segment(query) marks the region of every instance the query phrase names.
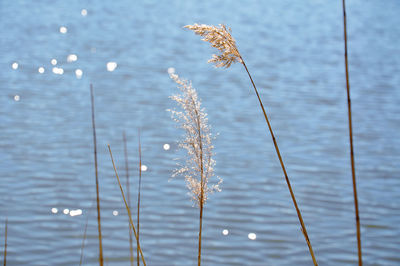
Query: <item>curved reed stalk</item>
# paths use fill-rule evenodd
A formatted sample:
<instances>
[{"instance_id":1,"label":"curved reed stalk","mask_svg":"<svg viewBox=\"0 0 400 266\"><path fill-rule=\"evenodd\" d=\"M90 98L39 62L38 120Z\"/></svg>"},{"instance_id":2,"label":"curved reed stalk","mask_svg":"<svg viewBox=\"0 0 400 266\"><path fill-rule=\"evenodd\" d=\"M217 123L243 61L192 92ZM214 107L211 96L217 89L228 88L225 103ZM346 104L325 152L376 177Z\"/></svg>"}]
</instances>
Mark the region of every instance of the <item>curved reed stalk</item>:
<instances>
[{"instance_id":1,"label":"curved reed stalk","mask_svg":"<svg viewBox=\"0 0 400 266\"><path fill-rule=\"evenodd\" d=\"M238 62L243 65L248 75L258 100L261 108L274 144L275 149L288 187L301 226L301 230L304 236L310 252L314 265L318 265L311 245L305 225L292 188L290 183L282 157L270 123L263 104L258 92L257 88L243 59L237 48L235 40L231 35L231 30L224 25L220 25L220 27L209 25L201 25L196 24L184 26L191 30L192 30L197 34L203 37L203 41L209 42L212 46L216 48L220 51L220 55L213 55L212 59L209 60L209 63L215 63L216 67L223 67L227 68L231 66L232 63Z\"/></svg>"},{"instance_id":2,"label":"curved reed stalk","mask_svg":"<svg viewBox=\"0 0 400 266\"><path fill-rule=\"evenodd\" d=\"M135 236L136 240L138 240L138 236L134 225L132 219L131 212L125 197L121 184L117 171L114 161L111 149L109 144L108 143L108 148L112 162L116 177L118 182L125 206L126 207L129 218L130 224ZM142 261L144 266L146 266L146 263L140 246L139 242L137 242L139 251L141 256Z\"/></svg>"},{"instance_id":3,"label":"curved reed stalk","mask_svg":"<svg viewBox=\"0 0 400 266\"><path fill-rule=\"evenodd\" d=\"M347 22L346 15L345 0L342 1L343 6L344 38L344 50L345 64L346 84L348 108L349 137L350 149L350 156L352 172L352 176L353 190L355 210L355 215L357 235L358 258L358 262L359 266L363 265L362 264L362 250L361 243L360 220L359 215L358 200L356 182L355 168L354 155L353 143L352 124L351 102L350 93L349 75L348 66L347 40Z\"/></svg>"},{"instance_id":4,"label":"curved reed stalk","mask_svg":"<svg viewBox=\"0 0 400 266\"><path fill-rule=\"evenodd\" d=\"M98 172L97 151L96 130L95 122L94 101L93 85L91 84L90 83L91 100L92 122L94 149L95 174L96 188L97 213L98 228L99 250L99 262L100 266L103 266L104 262L102 244L101 220L100 211L100 204L99 189Z\"/></svg>"},{"instance_id":5,"label":"curved reed stalk","mask_svg":"<svg viewBox=\"0 0 400 266\"><path fill-rule=\"evenodd\" d=\"M125 164L126 182L127 192L128 204L129 208L131 207L130 194L130 187L129 176L128 157L127 144L126 135L124 131L123 133L124 153L125 160ZM133 266L134 259L133 256L133 249L132 232L130 224L128 219L129 234L130 254L130 262L131 266Z\"/></svg>"}]
</instances>

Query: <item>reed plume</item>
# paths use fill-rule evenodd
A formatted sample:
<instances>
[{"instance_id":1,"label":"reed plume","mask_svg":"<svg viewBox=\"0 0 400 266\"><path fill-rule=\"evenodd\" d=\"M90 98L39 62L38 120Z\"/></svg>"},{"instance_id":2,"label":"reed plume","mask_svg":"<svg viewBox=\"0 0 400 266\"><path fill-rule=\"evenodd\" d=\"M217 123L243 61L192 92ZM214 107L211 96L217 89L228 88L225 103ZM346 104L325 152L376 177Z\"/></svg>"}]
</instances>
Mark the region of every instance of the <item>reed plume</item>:
<instances>
[{"instance_id":1,"label":"reed plume","mask_svg":"<svg viewBox=\"0 0 400 266\"><path fill-rule=\"evenodd\" d=\"M227 68L231 66L232 63L238 62L243 65L249 77L253 87L261 108L274 144L274 145L289 191L296 210L299 221L301 225L301 231L302 231L309 249L314 265L318 265L317 264L314 254L303 219L292 189L280 151L271 126L263 104L258 92L257 88L243 59L236 45L236 42L231 34L231 29L226 27L225 25L220 25L219 27L211 25L197 24L184 26L187 28L194 31L198 35L203 36L202 40L210 43L212 47L216 48L220 51L220 55L215 55L207 62L214 63L216 67L223 67Z\"/></svg>"},{"instance_id":2,"label":"reed plume","mask_svg":"<svg viewBox=\"0 0 400 266\"><path fill-rule=\"evenodd\" d=\"M129 209L131 207L130 194L130 189L129 174L128 157L127 144L126 135L124 131L123 134L124 151L125 163L126 183L127 191L128 205ZM130 227L129 218L128 220L129 237L130 251L130 262L131 266L133 266L134 259L133 256L133 243L131 225Z\"/></svg>"},{"instance_id":3,"label":"reed plume","mask_svg":"<svg viewBox=\"0 0 400 266\"><path fill-rule=\"evenodd\" d=\"M99 262L100 266L103 266L104 262L103 256L102 241L101 223L100 206L99 186L98 175L97 151L96 129L95 122L94 100L93 86L94 85L90 84L91 100L92 122L93 137L94 149L94 158L96 189L97 213L98 228L99 250Z\"/></svg>"},{"instance_id":4,"label":"reed plume","mask_svg":"<svg viewBox=\"0 0 400 266\"><path fill-rule=\"evenodd\" d=\"M169 97L173 100L184 110L181 111L170 110L172 114L173 119L180 124L185 131L186 138L180 142L179 146L187 151L188 157L186 164L175 171L173 176L182 175L185 177L186 183L193 201L200 208L199 221L198 256L198 266L201 266L201 248L202 232L203 210L209 194L215 191L220 191L219 186L223 180L219 178L211 185L210 180L214 175L214 170L215 162L213 158L213 147L212 142L213 136L211 135L210 128L205 110L201 107L201 103L196 91L192 86L190 82L180 78L175 74L169 75L178 85L182 93Z\"/></svg>"},{"instance_id":5,"label":"reed plume","mask_svg":"<svg viewBox=\"0 0 400 266\"><path fill-rule=\"evenodd\" d=\"M144 266L146 266L146 264L142 250L139 243L138 238L137 232L134 225L132 218L131 212L127 202L119 177L114 161L110 145L108 145L108 148L113 166L118 183L121 193L123 199L128 215L130 224L134 234L137 241L137 247L139 250L140 255Z\"/></svg>"},{"instance_id":6,"label":"reed plume","mask_svg":"<svg viewBox=\"0 0 400 266\"><path fill-rule=\"evenodd\" d=\"M350 88L349 77L348 64L347 41L347 24L346 15L345 0L343 0L342 3L343 8L344 42L345 71L346 77L346 82L348 109L349 136L350 150L350 156L352 173L353 193L354 197L355 213L357 236L358 258L358 262L359 266L363 265L362 264L362 252L361 241L360 222L359 213L357 192L356 181L355 169L354 154L353 144L352 123L351 103L350 94Z\"/></svg>"}]
</instances>

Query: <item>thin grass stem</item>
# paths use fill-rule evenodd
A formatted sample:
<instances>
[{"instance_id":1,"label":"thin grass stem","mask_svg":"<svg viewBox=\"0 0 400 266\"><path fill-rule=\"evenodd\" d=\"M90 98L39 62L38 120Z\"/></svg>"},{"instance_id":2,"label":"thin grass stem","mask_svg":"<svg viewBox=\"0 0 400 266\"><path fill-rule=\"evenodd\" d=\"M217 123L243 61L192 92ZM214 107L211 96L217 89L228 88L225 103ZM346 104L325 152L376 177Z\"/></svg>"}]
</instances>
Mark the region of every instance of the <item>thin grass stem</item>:
<instances>
[{"instance_id":1,"label":"thin grass stem","mask_svg":"<svg viewBox=\"0 0 400 266\"><path fill-rule=\"evenodd\" d=\"M350 154L351 166L352 176L353 190L355 210L355 215L357 235L358 258L358 262L359 266L363 265L362 264L362 253L361 240L360 221L359 214L358 201L356 181L355 167L354 156L353 139L352 126L352 117L351 106L350 89L349 76L348 63L347 40L347 18L346 13L345 0L343 0L343 14L344 36L344 51L345 63L346 85L347 92L348 114L349 132Z\"/></svg>"},{"instance_id":2,"label":"thin grass stem","mask_svg":"<svg viewBox=\"0 0 400 266\"><path fill-rule=\"evenodd\" d=\"M138 241L138 236L134 225L132 219L131 212L126 200L125 195L123 191L116 167L114 161L111 149L109 144L108 143L108 147L110 155L115 173L120 189L124 203L128 213L130 224L134 233L136 240ZM141 249L140 244L141 243L137 242L139 251L142 259L143 265L146 266L146 263L143 254L142 250Z\"/></svg>"},{"instance_id":3,"label":"thin grass stem","mask_svg":"<svg viewBox=\"0 0 400 266\"><path fill-rule=\"evenodd\" d=\"M316 266L318 265L311 245L305 225L299 208L292 188L286 170L278 145L271 126L263 104L255 84L245 63L243 59L244 58L240 58L243 65L249 77L255 91L257 97L265 119L267 123L273 142L282 170L284 174L285 178L291 197L296 210L299 221L301 225L301 231L302 231L308 246L310 254L312 258L314 265Z\"/></svg>"},{"instance_id":4,"label":"thin grass stem","mask_svg":"<svg viewBox=\"0 0 400 266\"><path fill-rule=\"evenodd\" d=\"M140 229L140 211L141 191L141 186L142 168L141 170L142 164L141 145L140 130L139 128L138 133L138 143L139 163L139 178L138 183L139 181L138 188L138 196L137 205L138 203L137 210L137 266L141 265L140 264L139 255L139 251L138 246L139 248Z\"/></svg>"},{"instance_id":5,"label":"thin grass stem","mask_svg":"<svg viewBox=\"0 0 400 266\"><path fill-rule=\"evenodd\" d=\"M202 137L201 128L200 115L199 115L197 110L195 109L196 118L197 122L198 140L200 153L200 188L201 186L200 193L200 201L199 208L200 206L199 221L199 237L198 242L199 240L198 249L198 266L202 265L201 264L201 253L202 231L203 212L204 198L204 176L203 155L203 148ZM195 104L193 99L192 97L193 104Z\"/></svg>"},{"instance_id":6,"label":"thin grass stem","mask_svg":"<svg viewBox=\"0 0 400 266\"><path fill-rule=\"evenodd\" d=\"M103 256L102 241L101 225L100 204L99 188L98 173L97 151L96 129L95 122L94 97L93 88L93 87L92 83L91 85L90 83L91 100L92 122L93 135L94 151L95 173L96 187L96 191L97 213L98 229L99 249L99 262L100 266L103 266L104 262Z\"/></svg>"},{"instance_id":7,"label":"thin grass stem","mask_svg":"<svg viewBox=\"0 0 400 266\"><path fill-rule=\"evenodd\" d=\"M127 144L126 135L124 131L123 133L124 152L125 162L126 184L127 188L127 192L128 204L129 208L131 207L130 192L129 172L129 168L128 166L129 162L128 157ZM129 219L128 220L129 234L130 254L130 262L131 266L133 266L134 259L133 250L133 243L132 232L131 227L129 223Z\"/></svg>"},{"instance_id":8,"label":"thin grass stem","mask_svg":"<svg viewBox=\"0 0 400 266\"><path fill-rule=\"evenodd\" d=\"M80 262L79 265L81 266L83 262L83 256L84 252L85 242L87 235L87 228L89 219L89 215L88 214L86 221L84 231L82 243L81 248Z\"/></svg>"},{"instance_id":9,"label":"thin grass stem","mask_svg":"<svg viewBox=\"0 0 400 266\"><path fill-rule=\"evenodd\" d=\"M199 235L198 242L199 240L198 247L198 266L202 265L201 264L201 250L202 234L202 230L203 212L203 204L204 203L200 202L200 207L199 224ZM201 197L201 200L203 200L203 197Z\"/></svg>"},{"instance_id":10,"label":"thin grass stem","mask_svg":"<svg viewBox=\"0 0 400 266\"><path fill-rule=\"evenodd\" d=\"M81 248L80 262L79 265L82 265L83 261L83 257L84 251L85 243L87 236L87 230L90 214L91 216L92 209L94 205L94 199L90 207L89 208L89 213L88 211L87 216L84 231L82 243Z\"/></svg>"}]
</instances>

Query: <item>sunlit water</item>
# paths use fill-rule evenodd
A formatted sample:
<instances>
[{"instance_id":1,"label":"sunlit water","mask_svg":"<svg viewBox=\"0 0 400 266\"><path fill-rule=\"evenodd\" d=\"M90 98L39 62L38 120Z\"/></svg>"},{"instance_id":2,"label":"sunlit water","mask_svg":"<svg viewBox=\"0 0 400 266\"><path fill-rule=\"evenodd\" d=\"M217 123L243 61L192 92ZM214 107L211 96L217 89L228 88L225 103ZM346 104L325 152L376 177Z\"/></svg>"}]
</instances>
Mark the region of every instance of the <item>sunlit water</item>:
<instances>
[{"instance_id":1,"label":"sunlit water","mask_svg":"<svg viewBox=\"0 0 400 266\"><path fill-rule=\"evenodd\" d=\"M106 146L111 144L123 184L125 179L122 132L127 134L130 165L132 205L137 203L138 157L137 130L141 130L143 164L140 232L142 247L148 265L195 265L197 256L198 209L193 208L183 180L170 178L178 157L184 156L175 143L183 133L175 124L166 110L174 105L168 96L178 91L167 73L173 71L193 81L208 113L213 132L220 134L215 142L216 174L224 179L222 192L212 195L205 208L203 239L203 265L308 265L312 263L266 126L246 73L241 65L234 65L229 70L216 69L205 62L215 50L181 26L197 22L211 24L225 23L230 26L266 106L318 261L322 265L355 265L357 260L353 198L348 146L347 112L344 71L341 1L217 1L123 1L0 1L0 8L0 225L0 243L4 238L3 220L9 219L7 265L78 265L85 223L89 216L87 243L84 250L84 265L96 265L98 253L96 212L92 208L95 195L89 85L94 83L99 157L99 169L104 256L108 265L129 265L128 220ZM400 265L400 231L400 104L400 44L400 3L394 0L382 1L348 1L350 82L352 91L355 152L360 208L363 254L365 265Z\"/></svg>"}]
</instances>

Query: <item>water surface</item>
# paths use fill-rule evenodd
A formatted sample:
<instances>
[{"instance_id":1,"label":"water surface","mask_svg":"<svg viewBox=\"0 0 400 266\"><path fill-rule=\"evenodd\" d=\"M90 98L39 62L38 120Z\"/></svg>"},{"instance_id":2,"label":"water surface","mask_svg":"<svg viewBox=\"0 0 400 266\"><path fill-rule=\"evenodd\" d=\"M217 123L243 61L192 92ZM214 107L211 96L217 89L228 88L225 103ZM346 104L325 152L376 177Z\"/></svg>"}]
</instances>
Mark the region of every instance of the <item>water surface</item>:
<instances>
[{"instance_id":1,"label":"water surface","mask_svg":"<svg viewBox=\"0 0 400 266\"><path fill-rule=\"evenodd\" d=\"M184 156L175 143L184 134L174 123L166 109L174 107L168 96L178 91L166 72L172 66L179 75L193 81L208 113L213 132L219 134L215 142L216 174L224 179L221 192L211 196L204 213L203 265L311 265L311 259L265 123L246 73L241 65L234 65L229 70L217 69L205 62L215 51L182 26L193 23L228 24L264 100L318 261L322 265L355 265L357 260L353 198L348 146L347 109L344 73L342 18L341 1L218 1L123 1L1 1L0 6L0 89L0 221L9 220L8 265L78 265L85 221L89 217L88 238L84 252L84 265L97 265L98 247L95 211L90 211L95 194L89 84L93 83L95 91L104 254L107 265L129 265L129 253L127 217L106 147L111 144L120 174L125 183L122 131L127 133L130 165L132 202L136 205L137 175L137 129L141 129L144 164L149 168L142 176L141 243L148 265L195 265L197 257L198 210L193 208L182 178L170 179L177 160ZM400 44L400 5L398 1L368 1L348 0L348 23L351 94L353 103L354 139L360 210L364 265L400 265L400 259L400 165L400 92ZM56 67L64 69L62 76L52 73L51 59L57 59ZM82 209L84 214L73 217L62 213L66 210ZM107 71L107 62L117 62L115 71ZM77 61L67 62L69 54L77 54ZM75 69L82 69L82 79L77 79ZM248 238L249 233L257 234L255 241ZM0 226L0 238L4 238L4 227ZM82 9L87 9L87 16L81 15ZM66 27L66 33L60 33L60 27ZM44 67L44 73L38 73L38 67ZM172 147L168 150L162 148L166 143ZM14 62L18 63L18 69L11 68Z\"/></svg>"}]
</instances>

